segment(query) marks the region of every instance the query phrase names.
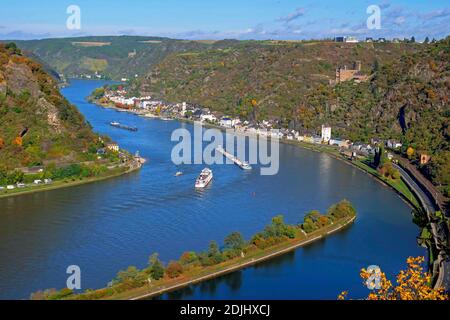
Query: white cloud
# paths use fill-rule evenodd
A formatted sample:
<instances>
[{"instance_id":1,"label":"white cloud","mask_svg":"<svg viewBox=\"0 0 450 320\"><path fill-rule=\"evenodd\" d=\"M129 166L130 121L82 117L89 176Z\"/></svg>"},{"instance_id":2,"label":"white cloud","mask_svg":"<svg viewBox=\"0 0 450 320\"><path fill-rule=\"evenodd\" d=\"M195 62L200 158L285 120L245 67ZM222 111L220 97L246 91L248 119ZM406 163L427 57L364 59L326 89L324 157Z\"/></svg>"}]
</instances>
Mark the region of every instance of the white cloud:
<instances>
[{"instance_id":1,"label":"white cloud","mask_svg":"<svg viewBox=\"0 0 450 320\"><path fill-rule=\"evenodd\" d=\"M444 9L437 10L421 15L420 15L423 19L428 20L434 19L437 18L441 18L450 16L450 8L446 8Z\"/></svg>"},{"instance_id":2,"label":"white cloud","mask_svg":"<svg viewBox=\"0 0 450 320\"><path fill-rule=\"evenodd\" d=\"M399 25L403 24L405 22L406 18L404 16L400 16L396 18L395 17L394 24Z\"/></svg>"},{"instance_id":3,"label":"white cloud","mask_svg":"<svg viewBox=\"0 0 450 320\"><path fill-rule=\"evenodd\" d=\"M277 20L279 21L288 23L297 19L305 14L305 9L303 8L297 8L295 11L287 15L288 16L281 17Z\"/></svg>"}]
</instances>

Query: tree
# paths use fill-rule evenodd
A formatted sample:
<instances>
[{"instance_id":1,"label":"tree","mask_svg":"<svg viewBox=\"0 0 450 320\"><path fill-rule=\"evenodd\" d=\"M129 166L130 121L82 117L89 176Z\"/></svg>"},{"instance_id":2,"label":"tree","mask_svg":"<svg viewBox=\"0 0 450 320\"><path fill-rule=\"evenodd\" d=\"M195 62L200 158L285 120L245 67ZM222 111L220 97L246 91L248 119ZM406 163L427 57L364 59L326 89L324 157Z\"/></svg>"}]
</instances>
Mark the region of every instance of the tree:
<instances>
[{"instance_id":1,"label":"tree","mask_svg":"<svg viewBox=\"0 0 450 320\"><path fill-rule=\"evenodd\" d=\"M116 281L118 283L128 288L135 288L140 287L145 284L146 280L146 278L144 274L135 267L134 266L130 266L127 270L121 271L117 274Z\"/></svg>"},{"instance_id":2,"label":"tree","mask_svg":"<svg viewBox=\"0 0 450 320\"><path fill-rule=\"evenodd\" d=\"M280 239L284 237L293 238L295 238L296 234L295 228L292 226L288 225L284 222L284 218L282 215L275 217L272 219L272 223L266 227L263 233L264 238L271 238Z\"/></svg>"},{"instance_id":3,"label":"tree","mask_svg":"<svg viewBox=\"0 0 450 320\"><path fill-rule=\"evenodd\" d=\"M12 42L7 44L6 43L5 48L10 51L14 54L21 54L21 51L14 42Z\"/></svg>"},{"instance_id":4,"label":"tree","mask_svg":"<svg viewBox=\"0 0 450 320\"><path fill-rule=\"evenodd\" d=\"M18 170L14 170L14 171L8 174L7 179L7 183L10 184L16 184L22 182L24 178L24 174L22 171Z\"/></svg>"},{"instance_id":5,"label":"tree","mask_svg":"<svg viewBox=\"0 0 450 320\"><path fill-rule=\"evenodd\" d=\"M245 241L241 233L237 232L235 232L231 234L224 240L225 247L228 249L239 251L240 251L244 248L245 244Z\"/></svg>"},{"instance_id":6,"label":"tree","mask_svg":"<svg viewBox=\"0 0 450 320\"><path fill-rule=\"evenodd\" d=\"M305 218L304 222L301 227L302 227L303 231L307 233L310 233L316 230L317 228L314 222L311 218Z\"/></svg>"},{"instance_id":7,"label":"tree","mask_svg":"<svg viewBox=\"0 0 450 320\"><path fill-rule=\"evenodd\" d=\"M355 216L356 214L356 210L351 203L347 200L344 200L329 208L328 212L328 216L333 217L336 219L342 219L340 218Z\"/></svg>"},{"instance_id":8,"label":"tree","mask_svg":"<svg viewBox=\"0 0 450 320\"><path fill-rule=\"evenodd\" d=\"M223 262L223 257L221 252L216 241L212 241L209 246L208 253L207 255L209 259L209 263L216 264Z\"/></svg>"},{"instance_id":9,"label":"tree","mask_svg":"<svg viewBox=\"0 0 450 320\"><path fill-rule=\"evenodd\" d=\"M411 159L412 159L413 155L414 157L415 151L412 147L409 147L406 152L408 158Z\"/></svg>"},{"instance_id":10,"label":"tree","mask_svg":"<svg viewBox=\"0 0 450 320\"><path fill-rule=\"evenodd\" d=\"M380 289L376 289L370 293L366 299L369 300L448 300L449 296L445 294L443 288L437 289L431 288L431 274L424 271L422 265L425 260L423 257L411 257L407 259L408 269L399 272L396 278L396 286L394 286L390 280L388 280L385 274L381 272L378 276L380 287ZM373 273L368 272L366 269L361 269L361 276L366 286L369 280L369 284L373 280ZM345 300L349 292L343 292L339 297L340 300Z\"/></svg>"},{"instance_id":11,"label":"tree","mask_svg":"<svg viewBox=\"0 0 450 320\"><path fill-rule=\"evenodd\" d=\"M150 273L151 277L155 280L159 280L164 277L165 271L164 265L162 263L159 259L157 254L156 253L149 257L149 263Z\"/></svg>"},{"instance_id":12,"label":"tree","mask_svg":"<svg viewBox=\"0 0 450 320\"><path fill-rule=\"evenodd\" d=\"M428 36L427 36L424 41L425 44L428 44L430 41Z\"/></svg>"},{"instance_id":13,"label":"tree","mask_svg":"<svg viewBox=\"0 0 450 320\"><path fill-rule=\"evenodd\" d=\"M380 65L378 59L376 59L373 65L373 73L377 73L380 69Z\"/></svg>"},{"instance_id":14,"label":"tree","mask_svg":"<svg viewBox=\"0 0 450 320\"><path fill-rule=\"evenodd\" d=\"M22 137L18 136L13 140L13 142L12 143L17 146L22 146L23 142Z\"/></svg>"},{"instance_id":15,"label":"tree","mask_svg":"<svg viewBox=\"0 0 450 320\"><path fill-rule=\"evenodd\" d=\"M0 186L3 186L7 184L8 182L8 171L5 165L0 165Z\"/></svg>"},{"instance_id":16,"label":"tree","mask_svg":"<svg viewBox=\"0 0 450 320\"><path fill-rule=\"evenodd\" d=\"M183 267L179 262L171 261L167 267L166 272L169 277L169 278L173 279L179 277L183 272Z\"/></svg>"},{"instance_id":17,"label":"tree","mask_svg":"<svg viewBox=\"0 0 450 320\"><path fill-rule=\"evenodd\" d=\"M391 162L386 162L379 170L380 174L385 177L388 178L395 180L400 179L401 177L400 172L396 169L393 166Z\"/></svg>"},{"instance_id":18,"label":"tree","mask_svg":"<svg viewBox=\"0 0 450 320\"><path fill-rule=\"evenodd\" d=\"M211 243L210 243L208 252L209 256L214 256L221 253L220 252L218 245L216 241L211 241Z\"/></svg>"},{"instance_id":19,"label":"tree","mask_svg":"<svg viewBox=\"0 0 450 320\"><path fill-rule=\"evenodd\" d=\"M103 97L105 93L105 88L101 87L102 88L98 88L93 91L92 96L95 99L99 99Z\"/></svg>"},{"instance_id":20,"label":"tree","mask_svg":"<svg viewBox=\"0 0 450 320\"><path fill-rule=\"evenodd\" d=\"M187 265L195 262L198 261L198 258L196 253L194 252L185 252L180 258L180 263L183 265Z\"/></svg>"},{"instance_id":21,"label":"tree","mask_svg":"<svg viewBox=\"0 0 450 320\"><path fill-rule=\"evenodd\" d=\"M376 152L375 155L373 164L375 168L380 168L384 165L386 161L385 152L383 146L380 146Z\"/></svg>"},{"instance_id":22,"label":"tree","mask_svg":"<svg viewBox=\"0 0 450 320\"><path fill-rule=\"evenodd\" d=\"M319 228L317 221L318 222L320 217L322 216L320 212L316 210L313 210L306 214L304 218L303 224L301 226L303 230L307 233L311 233Z\"/></svg>"},{"instance_id":23,"label":"tree","mask_svg":"<svg viewBox=\"0 0 450 320\"><path fill-rule=\"evenodd\" d=\"M416 41L414 36L412 36L410 42L411 43L415 43Z\"/></svg>"}]
</instances>

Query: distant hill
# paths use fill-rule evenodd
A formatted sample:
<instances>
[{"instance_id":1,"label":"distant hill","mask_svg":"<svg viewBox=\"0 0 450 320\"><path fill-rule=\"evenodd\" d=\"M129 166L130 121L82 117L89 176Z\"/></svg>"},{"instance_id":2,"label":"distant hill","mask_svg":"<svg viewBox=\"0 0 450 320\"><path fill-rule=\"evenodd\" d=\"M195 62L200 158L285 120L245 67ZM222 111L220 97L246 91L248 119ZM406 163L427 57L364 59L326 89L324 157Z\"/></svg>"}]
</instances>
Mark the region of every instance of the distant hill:
<instances>
[{"instance_id":1,"label":"distant hill","mask_svg":"<svg viewBox=\"0 0 450 320\"><path fill-rule=\"evenodd\" d=\"M383 44L364 43L352 45L332 42L303 42L257 41L245 41L222 49L173 54L151 69L147 76L138 83L141 92L173 101L187 101L204 105L231 115L247 115L252 113L248 100L257 100L259 117L275 117L289 122L292 118L294 109L301 103L303 95L320 84L327 85L336 78L336 67L341 66L352 67L357 60L361 62L363 72L370 74L375 61L389 62L399 58L402 54L416 50L416 46L412 45L387 43Z\"/></svg>"},{"instance_id":2,"label":"distant hill","mask_svg":"<svg viewBox=\"0 0 450 320\"><path fill-rule=\"evenodd\" d=\"M26 57L13 45L0 45L0 167L7 170L20 167L43 165L47 162L72 162L85 160L83 155L90 146L95 145L98 141L98 136L94 134L82 115L59 92L57 84L53 78L46 73L40 64Z\"/></svg>"},{"instance_id":3,"label":"distant hill","mask_svg":"<svg viewBox=\"0 0 450 320\"><path fill-rule=\"evenodd\" d=\"M448 185L450 181L449 124L449 111L448 95L450 86L449 69L449 38L434 44L397 43L371 43L347 44L328 42L315 42L297 43L264 41L260 42L245 42L223 49L172 54L151 69L148 75L135 83L136 88L143 94L163 98L169 101L197 103L228 115L239 116L250 120L277 119L281 127L287 127L305 132L319 133L322 124L331 124L335 137L349 138L353 141L369 142L371 138L396 139L413 148L415 159L422 153L432 155L432 161L421 169L437 184ZM359 83L352 81L332 84L336 77L336 67L344 65L350 66L356 61L361 61L362 73L368 77L367 82Z\"/></svg>"},{"instance_id":4,"label":"distant hill","mask_svg":"<svg viewBox=\"0 0 450 320\"><path fill-rule=\"evenodd\" d=\"M168 54L196 50L205 50L222 45L215 42L175 40L166 38L154 37L120 36L104 36L100 37L89 37L19 41L14 41L21 49L31 52L59 73L64 74L67 78L82 74L92 75L97 72L109 78L116 80L123 78L134 78L136 74L141 75L145 74L151 66L162 61Z\"/></svg>"}]
</instances>

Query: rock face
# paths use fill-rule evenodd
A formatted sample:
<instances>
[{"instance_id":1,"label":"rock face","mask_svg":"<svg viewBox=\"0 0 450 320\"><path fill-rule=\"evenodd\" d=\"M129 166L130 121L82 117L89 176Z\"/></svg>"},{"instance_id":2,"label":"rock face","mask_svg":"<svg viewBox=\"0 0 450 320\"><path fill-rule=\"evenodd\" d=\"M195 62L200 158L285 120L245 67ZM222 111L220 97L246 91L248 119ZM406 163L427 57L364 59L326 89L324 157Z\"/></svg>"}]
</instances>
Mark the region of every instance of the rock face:
<instances>
[{"instance_id":1,"label":"rock face","mask_svg":"<svg viewBox=\"0 0 450 320\"><path fill-rule=\"evenodd\" d=\"M10 60L5 69L4 76L9 89L15 94L19 94L25 90L29 92L33 98L37 98L40 94L40 90L39 85L34 76L30 68L26 64L22 64L14 62Z\"/></svg>"},{"instance_id":2,"label":"rock face","mask_svg":"<svg viewBox=\"0 0 450 320\"><path fill-rule=\"evenodd\" d=\"M47 115L47 122L48 124L51 128L55 132L59 134L65 129L60 119L59 114L57 108L46 100L45 98L41 97L38 101L37 105L40 110Z\"/></svg>"},{"instance_id":3,"label":"rock face","mask_svg":"<svg viewBox=\"0 0 450 320\"><path fill-rule=\"evenodd\" d=\"M0 45L0 140L2 145L0 153L0 168L11 169L21 167L41 165L50 162L66 162L84 160L83 156L88 148L95 144L98 139L77 109L61 96L56 82L45 72L40 64L22 55L20 51L13 45Z\"/></svg>"}]
</instances>

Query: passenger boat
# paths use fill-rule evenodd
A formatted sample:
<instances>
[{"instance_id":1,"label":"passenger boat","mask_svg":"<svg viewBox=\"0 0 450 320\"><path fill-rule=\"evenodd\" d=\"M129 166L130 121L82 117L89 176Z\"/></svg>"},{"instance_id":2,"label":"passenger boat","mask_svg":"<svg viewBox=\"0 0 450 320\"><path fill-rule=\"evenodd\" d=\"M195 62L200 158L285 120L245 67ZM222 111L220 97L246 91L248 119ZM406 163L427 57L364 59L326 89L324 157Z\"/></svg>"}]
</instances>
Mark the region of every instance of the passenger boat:
<instances>
[{"instance_id":1,"label":"passenger boat","mask_svg":"<svg viewBox=\"0 0 450 320\"><path fill-rule=\"evenodd\" d=\"M110 125L114 127L126 130L135 132L139 130L135 127L132 127L124 125L118 122L111 122Z\"/></svg>"},{"instance_id":2,"label":"passenger boat","mask_svg":"<svg viewBox=\"0 0 450 320\"><path fill-rule=\"evenodd\" d=\"M213 173L211 169L205 168L197 179L195 184L195 188L200 189L202 189L208 186L212 180L213 178Z\"/></svg>"},{"instance_id":3,"label":"passenger boat","mask_svg":"<svg viewBox=\"0 0 450 320\"><path fill-rule=\"evenodd\" d=\"M244 162L240 165L238 164L239 167L244 170L252 170L252 166L247 162Z\"/></svg>"}]
</instances>

